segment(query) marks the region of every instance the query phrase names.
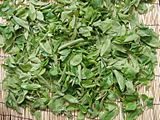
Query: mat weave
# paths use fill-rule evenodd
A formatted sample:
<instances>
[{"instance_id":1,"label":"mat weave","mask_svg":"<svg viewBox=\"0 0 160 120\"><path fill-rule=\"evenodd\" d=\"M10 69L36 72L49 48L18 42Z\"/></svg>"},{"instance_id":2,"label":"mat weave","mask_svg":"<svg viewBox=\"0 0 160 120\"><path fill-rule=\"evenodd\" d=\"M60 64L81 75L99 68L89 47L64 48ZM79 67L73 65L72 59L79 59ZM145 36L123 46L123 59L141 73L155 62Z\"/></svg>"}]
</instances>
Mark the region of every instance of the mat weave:
<instances>
[{"instance_id":1,"label":"mat weave","mask_svg":"<svg viewBox=\"0 0 160 120\"><path fill-rule=\"evenodd\" d=\"M156 68L155 69L155 80L152 81L149 86L145 87L142 87L139 89L141 93L144 93L148 95L149 96L154 97L154 108L152 109L147 110L137 119L140 120L160 120L160 49L157 49L157 54L158 64ZM15 111L8 108L4 105L4 93L2 90L2 81L4 77L4 71L2 67L3 61L4 63L4 58L8 57L8 55L4 54L1 48L0 53L0 120L35 120L35 119L30 113L28 109L23 109L21 110L21 114L19 114ZM140 17L141 21L146 25L154 29L159 35L160 37L160 8L158 0L157 1L157 2L153 4L153 9L145 15L141 16ZM40 112L42 117L41 120L68 120L65 116L61 115L55 116L57 115L54 115L48 110ZM120 110L120 114L114 119L117 120L123 120L123 118ZM71 120L77 120L77 115L75 111L73 114L73 119ZM2 22L1 18L0 17L0 22ZM119 106L121 106L121 105L119 102ZM90 120L86 118L85 120Z\"/></svg>"}]
</instances>

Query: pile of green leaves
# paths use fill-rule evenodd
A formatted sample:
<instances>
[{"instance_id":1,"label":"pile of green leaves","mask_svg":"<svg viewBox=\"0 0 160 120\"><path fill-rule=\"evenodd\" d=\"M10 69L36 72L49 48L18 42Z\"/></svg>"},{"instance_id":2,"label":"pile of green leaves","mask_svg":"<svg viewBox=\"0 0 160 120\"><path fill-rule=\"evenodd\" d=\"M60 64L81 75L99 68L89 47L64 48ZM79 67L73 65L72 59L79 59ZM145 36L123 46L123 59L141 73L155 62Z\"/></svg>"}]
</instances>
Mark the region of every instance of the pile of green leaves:
<instances>
[{"instance_id":1,"label":"pile of green leaves","mask_svg":"<svg viewBox=\"0 0 160 120\"><path fill-rule=\"evenodd\" d=\"M6 72L6 76L3 83L6 94L6 105L19 111L20 107L28 108L37 115L37 110L44 110L49 109L56 114L63 113L70 117L72 111L79 111L78 120L83 120L85 116L92 118L98 117L102 120L112 120L121 110L126 120L135 120L147 107L151 108L153 104L153 99L144 94L140 94L137 89L139 85L147 85L150 81L154 79L154 70L156 63L156 50L160 45L158 35L152 30L139 22L138 15L147 12L147 8L146 1L140 0L57 0L53 3L51 3L29 0L25 2L22 0L5 0L0 6L0 16L7 21L5 24L0 24L0 45L6 53L11 55L5 60L4 67ZM117 106L120 102L121 107Z\"/></svg>"}]
</instances>

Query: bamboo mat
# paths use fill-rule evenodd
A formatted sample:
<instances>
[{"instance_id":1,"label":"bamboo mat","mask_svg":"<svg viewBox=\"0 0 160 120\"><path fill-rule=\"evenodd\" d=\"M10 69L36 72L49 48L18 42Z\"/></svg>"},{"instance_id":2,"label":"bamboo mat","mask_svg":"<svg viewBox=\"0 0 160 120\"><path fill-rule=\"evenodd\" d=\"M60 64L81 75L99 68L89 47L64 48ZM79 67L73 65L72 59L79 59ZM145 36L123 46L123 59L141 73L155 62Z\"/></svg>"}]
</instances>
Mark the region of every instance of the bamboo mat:
<instances>
[{"instance_id":1,"label":"bamboo mat","mask_svg":"<svg viewBox=\"0 0 160 120\"><path fill-rule=\"evenodd\" d=\"M158 49L157 52L158 65L157 66L155 69L155 80L152 81L149 86L140 88L140 92L143 93L147 94L149 96L154 97L154 108L152 109L147 110L137 119L140 120L160 120L160 49ZM4 71L1 65L2 65L5 57L7 57L8 56L4 54L2 50L0 50L0 120L35 120L35 119L30 113L28 109L23 110L22 108L21 113L22 114L19 114L13 110L10 109L5 107L4 102L4 93L2 90L2 81L4 77ZM146 25L154 29L159 35L160 37L160 7L158 1L157 2L153 4L153 9L145 15L141 16L140 17L141 21ZM68 120L67 118L62 115L56 116L52 114L49 110L47 110L42 112L41 113L41 120ZM122 115L120 110L120 114L114 119L117 120L123 120ZM72 120L77 120L76 113L73 113L73 117L74 116ZM1 22L2 22L1 18L0 21ZM120 102L119 105L120 106L121 106ZM89 119L84 119L87 120Z\"/></svg>"}]
</instances>

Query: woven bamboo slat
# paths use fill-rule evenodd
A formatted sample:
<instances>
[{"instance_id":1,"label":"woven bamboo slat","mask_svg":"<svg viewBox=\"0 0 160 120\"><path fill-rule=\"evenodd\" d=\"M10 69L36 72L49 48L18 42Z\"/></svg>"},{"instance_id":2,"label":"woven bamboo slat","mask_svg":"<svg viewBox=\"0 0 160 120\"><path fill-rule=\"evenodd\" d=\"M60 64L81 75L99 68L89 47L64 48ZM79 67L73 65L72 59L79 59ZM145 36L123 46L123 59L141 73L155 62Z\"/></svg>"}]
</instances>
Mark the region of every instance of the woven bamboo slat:
<instances>
[{"instance_id":1,"label":"woven bamboo slat","mask_svg":"<svg viewBox=\"0 0 160 120\"><path fill-rule=\"evenodd\" d=\"M160 49L157 50L157 55L158 63L156 68L155 69L155 76L156 74L155 80L152 81L149 85L149 87L142 87L139 89L141 93L144 93L150 96L154 97L154 108L152 109L147 110L137 119L140 120L160 120L160 93L159 95L160 87ZM4 93L2 90L2 81L4 77L4 71L2 67L3 62L5 57L7 57L8 56L4 54L2 50L0 50L0 120L35 120L35 119L30 113L28 109L23 110L22 108L21 113L22 114L19 114L13 110L10 109L5 107L4 102ZM146 25L150 27L160 35L160 12L159 14L160 9L159 5L158 0L157 0L155 4L153 6L152 10L145 15L140 16L140 20ZM41 113L41 120L68 120L65 116L61 115L57 116L52 114L49 110L47 110L42 112ZM114 119L117 120L123 120L122 115L120 110L120 114ZM77 120L77 114L75 113L73 113L73 117L74 116L72 120ZM0 22L2 22L1 18L0 17ZM120 105L122 104L118 103L119 106L122 106ZM90 120L86 118L85 120Z\"/></svg>"}]
</instances>

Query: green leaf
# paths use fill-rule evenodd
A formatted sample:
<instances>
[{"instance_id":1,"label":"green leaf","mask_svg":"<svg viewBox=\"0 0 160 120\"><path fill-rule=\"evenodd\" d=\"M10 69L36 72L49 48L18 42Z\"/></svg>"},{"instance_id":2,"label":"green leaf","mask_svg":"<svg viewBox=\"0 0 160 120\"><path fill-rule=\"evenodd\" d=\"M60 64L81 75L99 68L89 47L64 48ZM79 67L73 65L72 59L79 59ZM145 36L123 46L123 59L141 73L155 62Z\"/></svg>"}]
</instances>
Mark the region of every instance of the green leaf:
<instances>
[{"instance_id":1,"label":"green leaf","mask_svg":"<svg viewBox=\"0 0 160 120\"><path fill-rule=\"evenodd\" d=\"M18 24L23 27L29 31L29 27L28 22L21 19L15 16L13 16L14 21Z\"/></svg>"},{"instance_id":2,"label":"green leaf","mask_svg":"<svg viewBox=\"0 0 160 120\"><path fill-rule=\"evenodd\" d=\"M105 54L109 54L111 50L111 38L105 37L103 39L104 42L101 48L101 50L100 55L103 56Z\"/></svg>"},{"instance_id":3,"label":"green leaf","mask_svg":"<svg viewBox=\"0 0 160 120\"><path fill-rule=\"evenodd\" d=\"M119 33L120 31L119 36L124 36L126 33L126 29L125 25L122 25L120 30ZM117 30L117 32L118 32L118 31Z\"/></svg>"},{"instance_id":4,"label":"green leaf","mask_svg":"<svg viewBox=\"0 0 160 120\"><path fill-rule=\"evenodd\" d=\"M63 11L61 14L61 18L62 22L66 22L64 21L67 20L69 18L69 14L73 11ZM73 19L73 21L74 21L74 20Z\"/></svg>"},{"instance_id":5,"label":"green leaf","mask_svg":"<svg viewBox=\"0 0 160 120\"><path fill-rule=\"evenodd\" d=\"M82 34L82 36L87 37L91 36L92 27L88 26L86 27L81 27L79 30L79 34Z\"/></svg>"},{"instance_id":6,"label":"green leaf","mask_svg":"<svg viewBox=\"0 0 160 120\"><path fill-rule=\"evenodd\" d=\"M82 82L82 86L85 88L92 88L96 86L96 84L91 81L93 80L85 80L83 81Z\"/></svg>"},{"instance_id":7,"label":"green leaf","mask_svg":"<svg viewBox=\"0 0 160 120\"><path fill-rule=\"evenodd\" d=\"M69 28L73 28L71 29L75 28L76 20L75 14L72 18L72 19L69 26L71 27Z\"/></svg>"},{"instance_id":8,"label":"green leaf","mask_svg":"<svg viewBox=\"0 0 160 120\"><path fill-rule=\"evenodd\" d=\"M137 69L133 69L135 68L130 65L128 63L124 68L124 75L127 79L132 80L136 78L137 71L135 70Z\"/></svg>"},{"instance_id":9,"label":"green leaf","mask_svg":"<svg viewBox=\"0 0 160 120\"><path fill-rule=\"evenodd\" d=\"M130 102L125 105L125 110L130 111L136 110L137 108L137 103L135 102Z\"/></svg>"},{"instance_id":10,"label":"green leaf","mask_svg":"<svg viewBox=\"0 0 160 120\"><path fill-rule=\"evenodd\" d=\"M113 71L114 73L116 78L121 91L123 92L125 88L125 79L122 74L123 73L118 72L120 71L115 70Z\"/></svg>"},{"instance_id":11,"label":"green leaf","mask_svg":"<svg viewBox=\"0 0 160 120\"><path fill-rule=\"evenodd\" d=\"M25 100L25 97L28 92L29 91L24 91L20 94L19 95L17 99L17 103L20 104Z\"/></svg>"},{"instance_id":12,"label":"green leaf","mask_svg":"<svg viewBox=\"0 0 160 120\"><path fill-rule=\"evenodd\" d=\"M117 104L108 102L109 103L105 103L105 108L109 111L111 111L118 108Z\"/></svg>"},{"instance_id":13,"label":"green leaf","mask_svg":"<svg viewBox=\"0 0 160 120\"><path fill-rule=\"evenodd\" d=\"M32 105L33 108L36 109L46 109L47 107L47 105L46 105L48 102L48 96L45 97L47 98L41 98L34 100L33 104Z\"/></svg>"},{"instance_id":14,"label":"green leaf","mask_svg":"<svg viewBox=\"0 0 160 120\"><path fill-rule=\"evenodd\" d=\"M78 106L74 104L72 104L66 107L68 108L65 108L69 111L75 111L79 110Z\"/></svg>"},{"instance_id":15,"label":"green leaf","mask_svg":"<svg viewBox=\"0 0 160 120\"><path fill-rule=\"evenodd\" d=\"M40 43L41 48L47 53L50 54L52 54L52 49L49 41L44 42L46 43Z\"/></svg>"},{"instance_id":16,"label":"green leaf","mask_svg":"<svg viewBox=\"0 0 160 120\"><path fill-rule=\"evenodd\" d=\"M27 2L24 0L4 0L0 6L0 15L6 22L0 24L0 46L8 57L4 60L3 67L5 71L5 76L3 84L6 95L6 106L19 111L21 107L30 109L37 119L41 119L39 110L44 110L48 109L56 114L66 114L69 118L74 110L79 111L78 119L82 120L86 117L94 118L98 117L102 120L109 120L114 118L120 110L117 101L121 101L122 108L120 108L123 113L123 118L127 120L134 120L147 108L153 107L153 99L139 93L137 86L149 83L154 77L154 69L157 64L156 55L156 49L160 46L160 42L156 33L150 28L139 22L139 13L147 12L146 5L147 0L62 0L58 0L53 3L42 0L43 2L36 0L31 0Z\"/></svg>"},{"instance_id":17,"label":"green leaf","mask_svg":"<svg viewBox=\"0 0 160 120\"><path fill-rule=\"evenodd\" d=\"M5 103L8 108L9 107L10 107L20 113L20 108L18 106L17 102L15 98L14 93L10 92L8 96L7 97L5 102L7 103Z\"/></svg>"},{"instance_id":18,"label":"green leaf","mask_svg":"<svg viewBox=\"0 0 160 120\"><path fill-rule=\"evenodd\" d=\"M46 6L50 3L46 2L38 1L31 0L31 3L34 5L44 7L42 6Z\"/></svg>"},{"instance_id":19,"label":"green leaf","mask_svg":"<svg viewBox=\"0 0 160 120\"><path fill-rule=\"evenodd\" d=\"M20 64L19 66L23 71L28 72L31 70L32 66L30 63L25 63L27 64Z\"/></svg>"},{"instance_id":20,"label":"green leaf","mask_svg":"<svg viewBox=\"0 0 160 120\"><path fill-rule=\"evenodd\" d=\"M70 61L70 65L75 66L79 65L81 63L82 59L82 53L80 53L78 54L73 56Z\"/></svg>"},{"instance_id":21,"label":"green leaf","mask_svg":"<svg viewBox=\"0 0 160 120\"><path fill-rule=\"evenodd\" d=\"M36 120L41 120L41 116L42 118L41 113L40 111L37 111L32 114L35 116Z\"/></svg>"},{"instance_id":22,"label":"green leaf","mask_svg":"<svg viewBox=\"0 0 160 120\"><path fill-rule=\"evenodd\" d=\"M59 99L54 99L56 100L52 99L50 100L48 104L49 109L53 111L54 112L59 113L65 109L64 105L64 101L62 99L58 98Z\"/></svg>"},{"instance_id":23,"label":"green leaf","mask_svg":"<svg viewBox=\"0 0 160 120\"><path fill-rule=\"evenodd\" d=\"M149 108L153 108L153 103L154 99L152 98L148 98L146 101L148 109Z\"/></svg>"},{"instance_id":24,"label":"green leaf","mask_svg":"<svg viewBox=\"0 0 160 120\"><path fill-rule=\"evenodd\" d=\"M141 14L143 14L147 12L148 10L147 5L144 3L140 3L142 4L139 4L138 8L138 12Z\"/></svg>"},{"instance_id":25,"label":"green leaf","mask_svg":"<svg viewBox=\"0 0 160 120\"><path fill-rule=\"evenodd\" d=\"M82 105L79 105L79 108L81 112L85 114L87 111L87 107Z\"/></svg>"},{"instance_id":26,"label":"green leaf","mask_svg":"<svg viewBox=\"0 0 160 120\"><path fill-rule=\"evenodd\" d=\"M147 29L143 30L144 29L141 29L137 31L137 34L141 36L142 37L146 37L151 35L149 34Z\"/></svg>"},{"instance_id":27,"label":"green leaf","mask_svg":"<svg viewBox=\"0 0 160 120\"><path fill-rule=\"evenodd\" d=\"M101 7L101 6L103 2L103 0L91 0L91 4L94 8Z\"/></svg>"},{"instance_id":28,"label":"green leaf","mask_svg":"<svg viewBox=\"0 0 160 120\"><path fill-rule=\"evenodd\" d=\"M85 115L81 112L79 112L78 115L77 120L84 120L85 119Z\"/></svg>"},{"instance_id":29,"label":"green leaf","mask_svg":"<svg viewBox=\"0 0 160 120\"><path fill-rule=\"evenodd\" d=\"M68 57L71 52L71 50L67 49L63 49L65 50L62 50L58 53L61 54L60 59L63 61Z\"/></svg>"},{"instance_id":30,"label":"green leaf","mask_svg":"<svg viewBox=\"0 0 160 120\"><path fill-rule=\"evenodd\" d=\"M126 81L127 92L128 91L130 93L134 93L135 91L135 89L132 81Z\"/></svg>"},{"instance_id":31,"label":"green leaf","mask_svg":"<svg viewBox=\"0 0 160 120\"><path fill-rule=\"evenodd\" d=\"M112 28L112 24L114 21L110 19L107 18L106 20L102 21L100 21L100 20L92 24L95 26L98 26L103 32L104 33L108 30Z\"/></svg>"},{"instance_id":32,"label":"green leaf","mask_svg":"<svg viewBox=\"0 0 160 120\"><path fill-rule=\"evenodd\" d=\"M78 78L80 82L82 78L82 74L81 71L82 73L81 69L81 65L78 65Z\"/></svg>"},{"instance_id":33,"label":"green leaf","mask_svg":"<svg viewBox=\"0 0 160 120\"><path fill-rule=\"evenodd\" d=\"M53 67L50 71L49 73L53 76L55 76L59 74L58 69L57 67Z\"/></svg>"},{"instance_id":34,"label":"green leaf","mask_svg":"<svg viewBox=\"0 0 160 120\"><path fill-rule=\"evenodd\" d=\"M139 64L137 58L131 55L130 56L131 62L133 66L136 73L138 73L140 69Z\"/></svg>"},{"instance_id":35,"label":"green leaf","mask_svg":"<svg viewBox=\"0 0 160 120\"><path fill-rule=\"evenodd\" d=\"M22 83L21 86L22 89L27 90L36 90L42 87L41 86L41 85L33 83L32 84L26 83Z\"/></svg>"},{"instance_id":36,"label":"green leaf","mask_svg":"<svg viewBox=\"0 0 160 120\"><path fill-rule=\"evenodd\" d=\"M93 17L96 16L96 10L93 9L93 7L88 7L84 9L85 13L84 18L88 21L92 20Z\"/></svg>"},{"instance_id":37,"label":"green leaf","mask_svg":"<svg viewBox=\"0 0 160 120\"><path fill-rule=\"evenodd\" d=\"M83 68L82 71L82 79L89 79L93 77L94 75L94 73L90 70L86 68Z\"/></svg>"},{"instance_id":38,"label":"green leaf","mask_svg":"<svg viewBox=\"0 0 160 120\"><path fill-rule=\"evenodd\" d=\"M145 105L146 106L149 108L152 108L153 106L153 101L154 99L153 98L149 98L147 95L143 94L142 93L141 98Z\"/></svg>"},{"instance_id":39,"label":"green leaf","mask_svg":"<svg viewBox=\"0 0 160 120\"><path fill-rule=\"evenodd\" d=\"M119 112L115 109L111 111L109 111L101 112L99 116L100 118L100 120L112 120L114 117L115 119L115 117L118 113Z\"/></svg>"},{"instance_id":40,"label":"green leaf","mask_svg":"<svg viewBox=\"0 0 160 120\"><path fill-rule=\"evenodd\" d=\"M70 103L78 103L78 99L75 97L71 95L68 94L62 97Z\"/></svg>"},{"instance_id":41,"label":"green leaf","mask_svg":"<svg viewBox=\"0 0 160 120\"><path fill-rule=\"evenodd\" d=\"M30 2L29 9L29 15L31 20L34 21L36 18L36 11L34 5L33 6Z\"/></svg>"},{"instance_id":42,"label":"green leaf","mask_svg":"<svg viewBox=\"0 0 160 120\"><path fill-rule=\"evenodd\" d=\"M158 36L154 36L150 37L145 37L143 40L142 38L143 42L144 42L150 46L153 47L157 48L160 47L160 44Z\"/></svg>"},{"instance_id":43,"label":"green leaf","mask_svg":"<svg viewBox=\"0 0 160 120\"><path fill-rule=\"evenodd\" d=\"M109 100L114 101L118 98L117 93L116 94L114 90L113 92L110 91L107 97Z\"/></svg>"},{"instance_id":44,"label":"green leaf","mask_svg":"<svg viewBox=\"0 0 160 120\"><path fill-rule=\"evenodd\" d=\"M142 109L137 109L134 111L128 112L126 116L126 120L136 120L141 113L143 112Z\"/></svg>"},{"instance_id":45,"label":"green leaf","mask_svg":"<svg viewBox=\"0 0 160 120\"><path fill-rule=\"evenodd\" d=\"M136 41L140 39L139 35L135 34L130 34L132 35L127 36L125 40L123 41L126 42Z\"/></svg>"},{"instance_id":46,"label":"green leaf","mask_svg":"<svg viewBox=\"0 0 160 120\"><path fill-rule=\"evenodd\" d=\"M24 34L25 39L28 39L29 33L27 30Z\"/></svg>"},{"instance_id":47,"label":"green leaf","mask_svg":"<svg viewBox=\"0 0 160 120\"><path fill-rule=\"evenodd\" d=\"M41 11L37 11L36 14L38 20L43 21L44 20L44 16L42 12Z\"/></svg>"},{"instance_id":48,"label":"green leaf","mask_svg":"<svg viewBox=\"0 0 160 120\"><path fill-rule=\"evenodd\" d=\"M1 49L4 45L4 39L2 35L0 35L0 47Z\"/></svg>"},{"instance_id":49,"label":"green leaf","mask_svg":"<svg viewBox=\"0 0 160 120\"><path fill-rule=\"evenodd\" d=\"M68 47L70 47L74 45L78 44L85 41L84 40L83 38L80 38L72 41L70 41L65 44L61 45L58 49L59 51Z\"/></svg>"}]
</instances>

